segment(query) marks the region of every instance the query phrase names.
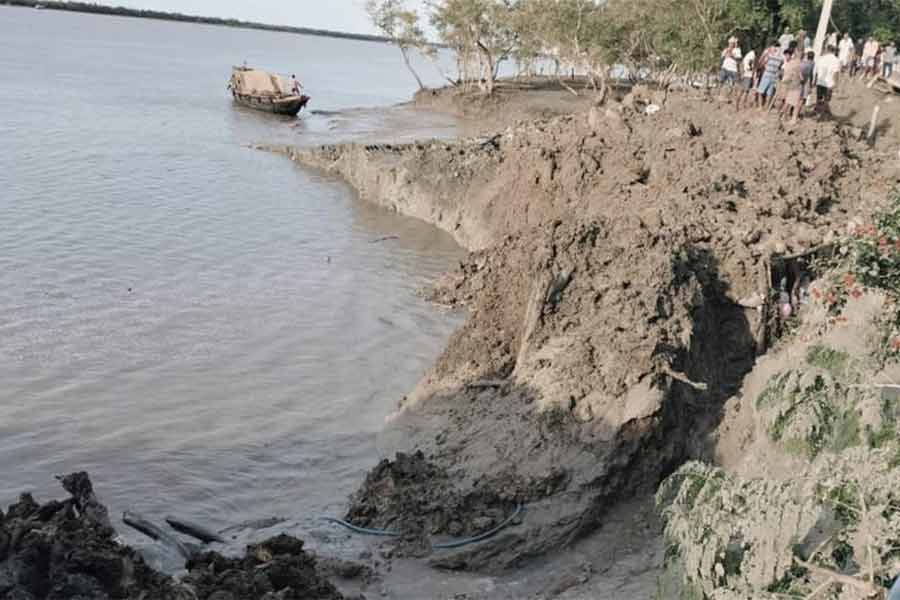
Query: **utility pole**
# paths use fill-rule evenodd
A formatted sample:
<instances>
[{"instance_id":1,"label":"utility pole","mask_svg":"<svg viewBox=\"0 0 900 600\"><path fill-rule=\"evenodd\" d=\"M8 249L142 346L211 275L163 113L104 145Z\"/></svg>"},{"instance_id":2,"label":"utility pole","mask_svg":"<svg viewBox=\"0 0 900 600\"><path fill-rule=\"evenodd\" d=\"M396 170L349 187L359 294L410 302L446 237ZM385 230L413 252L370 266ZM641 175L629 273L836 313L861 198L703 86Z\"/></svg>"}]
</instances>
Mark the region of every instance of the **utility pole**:
<instances>
[{"instance_id":1,"label":"utility pole","mask_svg":"<svg viewBox=\"0 0 900 600\"><path fill-rule=\"evenodd\" d=\"M821 14L814 42L814 49L817 58L823 54L824 45L829 23L831 19L833 0L824 0Z\"/></svg>"}]
</instances>

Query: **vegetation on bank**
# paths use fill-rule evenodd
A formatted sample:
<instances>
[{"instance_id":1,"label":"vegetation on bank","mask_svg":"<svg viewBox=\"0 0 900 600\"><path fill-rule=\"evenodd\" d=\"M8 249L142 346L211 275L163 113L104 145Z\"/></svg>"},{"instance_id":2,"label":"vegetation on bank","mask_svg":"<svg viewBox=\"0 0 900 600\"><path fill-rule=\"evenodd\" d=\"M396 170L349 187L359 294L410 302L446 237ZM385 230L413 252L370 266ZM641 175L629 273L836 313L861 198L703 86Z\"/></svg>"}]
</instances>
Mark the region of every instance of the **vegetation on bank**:
<instances>
[{"instance_id":1,"label":"vegetation on bank","mask_svg":"<svg viewBox=\"0 0 900 600\"><path fill-rule=\"evenodd\" d=\"M605 0L426 0L423 13L410 8L405 0L369 0L370 13L377 28L405 51L411 47L427 49L420 22L429 21L441 42L456 51L460 86L480 86L485 93L493 92L500 63L514 59L523 73L535 74L548 59L555 64L553 71L560 76L576 71L586 75L592 87L602 92L613 64L627 67L630 72L663 79L676 73L707 73L718 68L720 53L728 36L737 35L745 46L760 47L786 29L815 31L822 5L821 0ZM851 0L835 3L832 25L856 38L870 34L888 41L900 27L900 3L877 0Z\"/></svg>"},{"instance_id":2,"label":"vegetation on bank","mask_svg":"<svg viewBox=\"0 0 900 600\"><path fill-rule=\"evenodd\" d=\"M267 24L233 19L197 16L153 10L144 10L118 6L110 6L84 2L45 0L0 0L1 3L8 5L34 8L40 6L46 9L129 17L174 21L270 31L368 41L386 42L387 38L375 35L358 34L292 26Z\"/></svg>"},{"instance_id":3,"label":"vegetation on bank","mask_svg":"<svg viewBox=\"0 0 900 600\"><path fill-rule=\"evenodd\" d=\"M656 498L666 524L666 573L660 579L660 597L723 600L738 598L883 598L900 573L900 433L900 386L875 383L892 377L900 357L900 194L895 193L869 223L850 223L846 237L835 243L833 255L821 262L828 274L813 285L805 335L813 337L802 359L785 352L773 358L772 364L784 364L750 400L755 440L743 450L750 458L747 464L766 461L766 470L736 468L736 473L694 462L684 466L662 484Z\"/></svg>"}]
</instances>

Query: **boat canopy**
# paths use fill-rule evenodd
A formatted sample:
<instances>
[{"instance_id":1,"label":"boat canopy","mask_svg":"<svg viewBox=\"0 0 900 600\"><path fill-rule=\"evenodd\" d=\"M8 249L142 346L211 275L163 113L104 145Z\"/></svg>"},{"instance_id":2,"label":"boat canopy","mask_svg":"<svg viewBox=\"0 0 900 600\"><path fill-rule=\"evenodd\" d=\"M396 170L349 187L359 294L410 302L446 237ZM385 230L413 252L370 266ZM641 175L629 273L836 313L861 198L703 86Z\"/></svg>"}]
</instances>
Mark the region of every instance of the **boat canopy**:
<instances>
[{"instance_id":1,"label":"boat canopy","mask_svg":"<svg viewBox=\"0 0 900 600\"><path fill-rule=\"evenodd\" d=\"M286 79L276 74L272 74L265 71L243 67L233 67L231 86L235 91L242 94L270 96L286 96L291 94L290 86Z\"/></svg>"}]
</instances>

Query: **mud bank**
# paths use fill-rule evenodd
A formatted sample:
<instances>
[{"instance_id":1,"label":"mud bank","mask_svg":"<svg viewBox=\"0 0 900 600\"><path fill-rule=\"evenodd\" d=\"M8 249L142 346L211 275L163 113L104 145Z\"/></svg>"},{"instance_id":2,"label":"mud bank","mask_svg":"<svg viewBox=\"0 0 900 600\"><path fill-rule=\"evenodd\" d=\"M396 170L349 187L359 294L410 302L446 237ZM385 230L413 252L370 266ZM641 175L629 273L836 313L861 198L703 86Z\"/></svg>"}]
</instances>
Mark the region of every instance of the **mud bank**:
<instances>
[{"instance_id":1,"label":"mud bank","mask_svg":"<svg viewBox=\"0 0 900 600\"><path fill-rule=\"evenodd\" d=\"M490 135L457 141L375 146L348 145L284 150L293 160L346 178L366 200L440 226L473 252L458 270L441 279L431 293L435 301L469 308L468 320L414 391L403 400L386 436L404 449L420 451L440 478L438 497L419 495L422 503L390 501L395 484L365 486L355 500L367 509L348 515L382 527L417 518L430 536L456 535L472 529L464 514L488 515L485 527L500 517L498 509L523 502L528 508L520 522L485 542L450 552L432 552L431 564L449 568L504 569L565 546L600 527L615 505L654 493L660 482L688 459L715 459L715 432L729 413L745 378L773 338L770 304L773 261L835 241L850 219L869 215L897 181L896 158L859 142L856 134L835 121L804 121L789 130L773 118L754 112L735 114L731 105L701 96L670 94L661 111L648 116L642 107L660 100L638 89L620 103L507 127ZM433 510L443 500L458 508L450 516Z\"/></svg>"}]
</instances>

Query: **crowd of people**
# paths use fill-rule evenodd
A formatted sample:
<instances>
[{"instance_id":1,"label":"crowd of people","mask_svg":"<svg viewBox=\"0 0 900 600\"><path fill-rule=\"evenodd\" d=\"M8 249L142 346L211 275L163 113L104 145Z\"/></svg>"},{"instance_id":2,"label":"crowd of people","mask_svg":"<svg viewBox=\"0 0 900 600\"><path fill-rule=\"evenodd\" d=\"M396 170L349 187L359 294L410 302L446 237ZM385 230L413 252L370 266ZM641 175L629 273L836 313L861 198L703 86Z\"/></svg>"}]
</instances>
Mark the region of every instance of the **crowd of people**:
<instances>
[{"instance_id":1,"label":"crowd of people","mask_svg":"<svg viewBox=\"0 0 900 600\"><path fill-rule=\"evenodd\" d=\"M794 124L806 109L815 114L828 113L831 99L840 78L891 77L895 64L900 63L900 57L893 43L883 46L872 36L857 46L846 32L839 41L837 32L828 35L822 54L817 56L812 47L812 41L803 30L794 35L789 30L777 38L758 54L754 49L742 53L737 37L731 37L721 54L720 82L735 99L737 111L752 106L766 110L775 110Z\"/></svg>"}]
</instances>

